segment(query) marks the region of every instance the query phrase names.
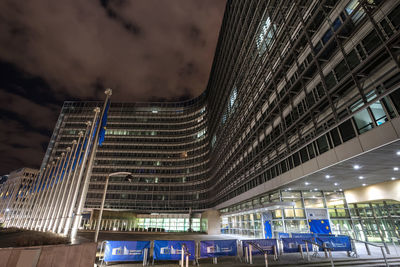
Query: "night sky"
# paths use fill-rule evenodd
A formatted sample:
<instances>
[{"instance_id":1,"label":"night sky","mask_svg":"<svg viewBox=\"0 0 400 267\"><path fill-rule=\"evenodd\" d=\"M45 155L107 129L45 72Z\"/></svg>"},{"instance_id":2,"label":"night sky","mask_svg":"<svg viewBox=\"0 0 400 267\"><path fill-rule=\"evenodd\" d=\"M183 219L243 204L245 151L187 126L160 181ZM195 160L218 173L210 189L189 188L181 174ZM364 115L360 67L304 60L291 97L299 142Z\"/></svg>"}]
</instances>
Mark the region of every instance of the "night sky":
<instances>
[{"instance_id":1,"label":"night sky","mask_svg":"<svg viewBox=\"0 0 400 267\"><path fill-rule=\"evenodd\" d=\"M71 0L65 1L43 0L31 1L1 0L0 8L0 175L22 167L39 168L63 102L67 100L104 100L103 89L109 87L113 89L112 101L119 102L180 100L195 97L203 92L207 84L225 6L226 0L109 0L93 1Z\"/></svg>"}]
</instances>

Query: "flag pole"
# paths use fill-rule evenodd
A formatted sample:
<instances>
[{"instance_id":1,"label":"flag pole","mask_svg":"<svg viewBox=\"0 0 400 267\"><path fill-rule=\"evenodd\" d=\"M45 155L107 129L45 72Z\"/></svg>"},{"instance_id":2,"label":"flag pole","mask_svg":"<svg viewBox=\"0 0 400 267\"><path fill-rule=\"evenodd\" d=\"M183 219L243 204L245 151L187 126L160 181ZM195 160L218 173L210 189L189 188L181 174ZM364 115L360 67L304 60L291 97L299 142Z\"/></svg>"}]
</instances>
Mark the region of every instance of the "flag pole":
<instances>
[{"instance_id":1,"label":"flag pole","mask_svg":"<svg viewBox=\"0 0 400 267\"><path fill-rule=\"evenodd\" d=\"M81 130L78 134L79 137L76 145L75 158L73 161L73 164L71 172L71 180L69 188L66 190L68 191L66 200L64 205L61 209L61 213L60 215L61 217L58 230L57 233L61 233L66 217L68 213L68 209L70 201L71 195L72 190L73 190L76 178L75 178L77 173L78 167L79 159L81 155L81 150L83 149L79 149L83 146L83 140L81 140L84 134ZM89 128L90 125L88 125L86 131L87 132Z\"/></svg>"},{"instance_id":2,"label":"flag pole","mask_svg":"<svg viewBox=\"0 0 400 267\"><path fill-rule=\"evenodd\" d=\"M73 188L70 189L69 195L67 203L67 208L65 212L65 223L63 235L67 235L70 228L71 223L73 214L73 210L75 206L78 195L81 182L81 172L82 168L84 168L83 164L78 163L83 156L82 161L86 162L86 158L85 155L87 150L84 151L85 147L84 146L86 140L87 145L90 140L91 132L91 128L92 122L87 120L86 125L86 130L82 140L81 147L81 152L80 150L78 161L77 160L73 181ZM93 121L95 122L95 118Z\"/></svg>"},{"instance_id":3,"label":"flag pole","mask_svg":"<svg viewBox=\"0 0 400 267\"><path fill-rule=\"evenodd\" d=\"M56 163L52 159L48 161L50 162L47 166L48 170L47 172L42 179L42 183L37 194L37 197L35 201L35 206L33 211L30 217L27 227L27 229L32 230L36 227L37 220L36 219L39 211L40 211L43 201L44 201L45 191L47 185L51 174L54 170ZM42 187L44 189L40 189Z\"/></svg>"},{"instance_id":4,"label":"flag pole","mask_svg":"<svg viewBox=\"0 0 400 267\"><path fill-rule=\"evenodd\" d=\"M55 208L53 212L52 221L49 226L50 231L54 232L57 230L55 230L59 221L60 211L61 207L63 204L65 196L65 192L69 182L73 160L74 160L75 156L76 145L77 141L73 139L72 143L72 147L67 162L65 169L64 175L58 193L58 197L55 203Z\"/></svg>"},{"instance_id":5,"label":"flag pole","mask_svg":"<svg viewBox=\"0 0 400 267\"><path fill-rule=\"evenodd\" d=\"M22 228L27 228L32 215L37 205L36 206L37 200L37 198L39 191L38 189L40 188L47 171L48 171L50 164L47 164L42 170L39 174L37 178L37 183L35 187L34 188L33 196L32 200L30 204L30 207L27 213L26 218L23 225L22 224Z\"/></svg>"},{"instance_id":6,"label":"flag pole","mask_svg":"<svg viewBox=\"0 0 400 267\"><path fill-rule=\"evenodd\" d=\"M112 94L112 90L108 88L105 91L106 97L101 114L99 121L98 128L95 134L93 146L88 163L86 175L83 186L82 191L77 209L75 218L73 226L71 233L71 240L75 240L77 233L82 217L82 213L86 199L86 197L90 181L90 178L92 171L95 155L97 150L100 130L101 124L109 99ZM84 164L81 165L84 166Z\"/></svg>"},{"instance_id":7,"label":"flag pole","mask_svg":"<svg viewBox=\"0 0 400 267\"><path fill-rule=\"evenodd\" d=\"M41 225L40 230L42 231L46 231L50 218L50 216L54 206L54 198L56 194L56 191L60 182L60 180L64 167L67 158L67 154L64 152L62 152L61 157L59 168L55 176L54 175L53 183L50 190L50 194L46 204L43 216L43 222Z\"/></svg>"},{"instance_id":8,"label":"flag pole","mask_svg":"<svg viewBox=\"0 0 400 267\"><path fill-rule=\"evenodd\" d=\"M67 220L66 227L67 231L68 231L71 223L73 211L73 209L75 206L82 178L85 170L86 164L87 159L90 151L90 147L93 142L92 141L93 134L95 130L96 122L97 121L100 110L100 109L101 108L97 107L94 109L95 115L91 124L91 129L87 137L86 147L83 158L80 168L77 180L77 186L76 186L72 202L71 203L70 209ZM75 240L77 230L74 234L74 228L72 228L71 235L71 241ZM75 221L76 219L76 214L75 216Z\"/></svg>"},{"instance_id":9,"label":"flag pole","mask_svg":"<svg viewBox=\"0 0 400 267\"><path fill-rule=\"evenodd\" d=\"M71 203L69 203L66 218L64 229L64 235L67 235L71 225L73 216L74 210L78 196L82 178L83 172L85 169L84 163L86 163L87 157L89 153L89 148L85 149L85 141L86 143L86 147L88 147L91 141L90 137L93 136L93 131L94 127L90 127L95 124L97 119L98 114L100 111L99 107L94 110L97 113L93 119L93 124L90 120L86 122L86 130L85 135L82 142L82 147L78 163L77 161L76 170L77 172L74 177L74 181L77 181L74 184L73 194L71 199ZM82 163L79 162L83 156Z\"/></svg>"}]
</instances>

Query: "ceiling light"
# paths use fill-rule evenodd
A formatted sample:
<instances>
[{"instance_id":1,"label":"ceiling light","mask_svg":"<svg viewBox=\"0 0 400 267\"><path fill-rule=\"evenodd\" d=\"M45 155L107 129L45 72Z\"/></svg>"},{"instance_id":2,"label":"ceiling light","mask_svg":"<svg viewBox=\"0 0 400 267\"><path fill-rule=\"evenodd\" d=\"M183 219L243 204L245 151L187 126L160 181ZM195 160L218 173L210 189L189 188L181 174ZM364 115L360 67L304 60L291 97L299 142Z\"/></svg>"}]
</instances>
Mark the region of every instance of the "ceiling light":
<instances>
[{"instance_id":1,"label":"ceiling light","mask_svg":"<svg viewBox=\"0 0 400 267\"><path fill-rule=\"evenodd\" d=\"M394 171L398 171L400 169L398 167L394 167L393 169Z\"/></svg>"},{"instance_id":2,"label":"ceiling light","mask_svg":"<svg viewBox=\"0 0 400 267\"><path fill-rule=\"evenodd\" d=\"M397 151L396 154L398 156L400 156L400 151Z\"/></svg>"},{"instance_id":3,"label":"ceiling light","mask_svg":"<svg viewBox=\"0 0 400 267\"><path fill-rule=\"evenodd\" d=\"M366 186L368 184L363 183L365 184L362 184L362 186Z\"/></svg>"},{"instance_id":4,"label":"ceiling light","mask_svg":"<svg viewBox=\"0 0 400 267\"><path fill-rule=\"evenodd\" d=\"M329 179L330 177L330 175L325 175L325 178Z\"/></svg>"},{"instance_id":5,"label":"ceiling light","mask_svg":"<svg viewBox=\"0 0 400 267\"><path fill-rule=\"evenodd\" d=\"M305 184L306 186L310 184L309 182L305 182Z\"/></svg>"},{"instance_id":6,"label":"ceiling light","mask_svg":"<svg viewBox=\"0 0 400 267\"><path fill-rule=\"evenodd\" d=\"M343 191L343 189L339 189L339 191Z\"/></svg>"},{"instance_id":7,"label":"ceiling light","mask_svg":"<svg viewBox=\"0 0 400 267\"><path fill-rule=\"evenodd\" d=\"M293 189L289 188L288 188L289 191Z\"/></svg>"},{"instance_id":8,"label":"ceiling light","mask_svg":"<svg viewBox=\"0 0 400 267\"><path fill-rule=\"evenodd\" d=\"M360 166L358 165L353 165L353 168L356 170L360 169Z\"/></svg>"},{"instance_id":9,"label":"ceiling light","mask_svg":"<svg viewBox=\"0 0 400 267\"><path fill-rule=\"evenodd\" d=\"M340 185L338 183L334 183L335 187L336 186Z\"/></svg>"},{"instance_id":10,"label":"ceiling light","mask_svg":"<svg viewBox=\"0 0 400 267\"><path fill-rule=\"evenodd\" d=\"M396 180L396 178L395 177L391 177L391 180Z\"/></svg>"},{"instance_id":11,"label":"ceiling light","mask_svg":"<svg viewBox=\"0 0 400 267\"><path fill-rule=\"evenodd\" d=\"M364 176L360 176L357 178L361 179L364 179Z\"/></svg>"},{"instance_id":12,"label":"ceiling light","mask_svg":"<svg viewBox=\"0 0 400 267\"><path fill-rule=\"evenodd\" d=\"M316 191L319 189L315 188L313 189Z\"/></svg>"}]
</instances>

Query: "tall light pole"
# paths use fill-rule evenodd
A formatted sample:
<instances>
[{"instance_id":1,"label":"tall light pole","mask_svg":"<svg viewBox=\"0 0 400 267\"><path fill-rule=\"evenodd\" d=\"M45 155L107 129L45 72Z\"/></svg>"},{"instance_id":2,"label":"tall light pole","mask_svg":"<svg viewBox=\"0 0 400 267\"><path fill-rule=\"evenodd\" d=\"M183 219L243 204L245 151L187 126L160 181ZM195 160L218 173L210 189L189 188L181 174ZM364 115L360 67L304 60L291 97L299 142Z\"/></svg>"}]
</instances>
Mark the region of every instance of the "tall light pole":
<instances>
[{"instance_id":1,"label":"tall light pole","mask_svg":"<svg viewBox=\"0 0 400 267\"><path fill-rule=\"evenodd\" d=\"M109 178L113 176L124 175L132 175L132 173L128 172L114 172L116 173L111 173L107 175L105 184L104 189L101 205L100 211L99 212L98 221L96 225L96 229L94 238L94 242L97 242L98 238L102 216L103 212L106 195L107 187L108 189Z\"/></svg>"}]
</instances>

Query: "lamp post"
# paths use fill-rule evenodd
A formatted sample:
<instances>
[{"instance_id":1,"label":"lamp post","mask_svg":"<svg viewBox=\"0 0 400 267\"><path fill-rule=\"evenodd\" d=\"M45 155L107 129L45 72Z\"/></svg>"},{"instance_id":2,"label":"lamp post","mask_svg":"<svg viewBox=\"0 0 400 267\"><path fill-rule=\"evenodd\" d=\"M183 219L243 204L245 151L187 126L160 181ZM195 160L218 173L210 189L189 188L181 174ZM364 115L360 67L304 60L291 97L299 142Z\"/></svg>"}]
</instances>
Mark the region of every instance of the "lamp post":
<instances>
[{"instance_id":1,"label":"lamp post","mask_svg":"<svg viewBox=\"0 0 400 267\"><path fill-rule=\"evenodd\" d=\"M98 238L102 216L103 212L106 195L106 192L108 187L109 179L111 176L126 175L132 175L132 173L128 172L114 172L116 173L111 173L107 175L106 179L106 183L105 183L103 195L101 205L100 211L99 212L98 221L96 225L96 229L94 238L94 242L97 242Z\"/></svg>"}]
</instances>

